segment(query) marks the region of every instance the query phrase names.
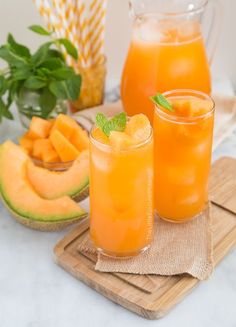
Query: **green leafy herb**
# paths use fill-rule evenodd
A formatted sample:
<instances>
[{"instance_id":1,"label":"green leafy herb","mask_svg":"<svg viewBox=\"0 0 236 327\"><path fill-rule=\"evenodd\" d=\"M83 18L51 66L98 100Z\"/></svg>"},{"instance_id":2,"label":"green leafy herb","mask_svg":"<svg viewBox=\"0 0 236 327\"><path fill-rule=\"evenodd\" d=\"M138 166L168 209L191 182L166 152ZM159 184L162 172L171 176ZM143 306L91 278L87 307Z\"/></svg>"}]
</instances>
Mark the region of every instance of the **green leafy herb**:
<instances>
[{"instance_id":1,"label":"green leafy herb","mask_svg":"<svg viewBox=\"0 0 236 327\"><path fill-rule=\"evenodd\" d=\"M52 39L41 45L32 55L30 51L26 46L19 43L15 40L12 34L8 34L7 40L6 44L0 46L0 58L8 65L2 70L0 70L0 122L3 117L10 119L14 118L10 112L10 107L13 101L28 90L35 92L39 95L39 101L40 111L37 107L37 114L39 117L48 118L55 106L57 99L70 100L75 100L79 97L81 86L81 76L75 72L72 68L67 65L61 49L64 48L67 54L76 59L79 57L76 49L70 41L64 38ZM51 37L53 33L38 25L33 25L28 28L34 32L40 35ZM28 107L25 113L29 118L35 115L35 111L32 107Z\"/></svg>"},{"instance_id":2,"label":"green leafy herb","mask_svg":"<svg viewBox=\"0 0 236 327\"><path fill-rule=\"evenodd\" d=\"M161 93L157 93L157 94L151 97L150 98L152 102L156 105L158 105L172 112L174 111L174 110L172 106L168 101Z\"/></svg>"},{"instance_id":3,"label":"green leafy herb","mask_svg":"<svg viewBox=\"0 0 236 327\"><path fill-rule=\"evenodd\" d=\"M112 118L110 120L102 113L98 113L96 116L96 123L97 127L101 129L105 135L109 137L111 131L116 131L123 132L125 129L127 121L127 118L126 113L123 112L116 115Z\"/></svg>"},{"instance_id":4,"label":"green leafy herb","mask_svg":"<svg viewBox=\"0 0 236 327\"><path fill-rule=\"evenodd\" d=\"M53 33L51 32L50 32L43 28L42 26L38 25L32 25L28 27L28 29L40 35L49 36Z\"/></svg>"}]
</instances>

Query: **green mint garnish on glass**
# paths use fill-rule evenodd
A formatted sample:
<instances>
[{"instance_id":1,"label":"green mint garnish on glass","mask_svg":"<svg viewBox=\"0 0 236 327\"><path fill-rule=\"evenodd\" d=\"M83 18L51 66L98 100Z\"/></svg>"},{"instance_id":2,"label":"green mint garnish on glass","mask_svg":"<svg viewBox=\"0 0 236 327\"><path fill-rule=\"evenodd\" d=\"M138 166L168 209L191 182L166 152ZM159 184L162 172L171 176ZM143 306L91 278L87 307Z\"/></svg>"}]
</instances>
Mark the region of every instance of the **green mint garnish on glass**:
<instances>
[{"instance_id":1,"label":"green mint garnish on glass","mask_svg":"<svg viewBox=\"0 0 236 327\"><path fill-rule=\"evenodd\" d=\"M173 106L168 101L161 93L157 93L156 95L150 97L150 100L156 105L158 105L172 112L174 112Z\"/></svg>"},{"instance_id":2,"label":"green mint garnish on glass","mask_svg":"<svg viewBox=\"0 0 236 327\"><path fill-rule=\"evenodd\" d=\"M111 131L115 131L122 132L125 130L127 119L126 113L122 112L114 116L113 118L109 119L102 113L97 113L96 118L96 124L99 129L108 137L109 137Z\"/></svg>"}]
</instances>

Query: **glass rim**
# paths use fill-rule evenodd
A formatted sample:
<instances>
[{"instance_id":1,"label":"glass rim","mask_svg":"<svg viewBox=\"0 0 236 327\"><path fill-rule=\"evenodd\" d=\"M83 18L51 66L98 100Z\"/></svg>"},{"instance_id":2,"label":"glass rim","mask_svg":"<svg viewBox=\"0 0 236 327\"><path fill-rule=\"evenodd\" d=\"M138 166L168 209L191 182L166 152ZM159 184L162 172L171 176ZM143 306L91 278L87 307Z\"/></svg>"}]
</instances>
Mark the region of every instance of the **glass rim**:
<instances>
[{"instance_id":1,"label":"glass rim","mask_svg":"<svg viewBox=\"0 0 236 327\"><path fill-rule=\"evenodd\" d=\"M209 117L214 113L215 109L215 103L212 97L207 94L203 92L191 89L175 89L173 90L167 91L163 93L163 96L167 98L168 99L172 94L178 96L178 94L184 96L182 97L191 96L195 97L194 96L199 99L200 97L203 99L211 101L212 105L212 109L206 113L191 117L185 116L178 116L174 114L170 114L167 109L166 112L157 105L155 105L155 111L156 115L157 113L165 119L175 123L184 124L194 124L198 122L200 120L205 119Z\"/></svg>"},{"instance_id":2,"label":"glass rim","mask_svg":"<svg viewBox=\"0 0 236 327\"><path fill-rule=\"evenodd\" d=\"M177 12L170 12L172 11L166 12L152 12L140 13L134 14L134 17L140 17L144 15L149 15L151 14L164 17L174 17L172 18L178 17L176 18L183 16L191 14L198 14L204 11L209 2L209 0L204 0L202 4L200 6L200 4L196 7L189 10L184 10Z\"/></svg>"},{"instance_id":3,"label":"glass rim","mask_svg":"<svg viewBox=\"0 0 236 327\"><path fill-rule=\"evenodd\" d=\"M149 136L144 140L136 144L132 144L125 149L120 150L119 152L123 153L138 149L144 146L150 142L152 140L153 136L153 129L150 122L150 125L151 128ZM89 137L92 143L99 147L105 148L103 149L105 150L112 151L112 147L110 144L106 144L96 139L92 134L95 129L100 127L97 127L96 123L94 123L90 130L89 135ZM127 118L129 119L130 117L128 116Z\"/></svg>"}]
</instances>

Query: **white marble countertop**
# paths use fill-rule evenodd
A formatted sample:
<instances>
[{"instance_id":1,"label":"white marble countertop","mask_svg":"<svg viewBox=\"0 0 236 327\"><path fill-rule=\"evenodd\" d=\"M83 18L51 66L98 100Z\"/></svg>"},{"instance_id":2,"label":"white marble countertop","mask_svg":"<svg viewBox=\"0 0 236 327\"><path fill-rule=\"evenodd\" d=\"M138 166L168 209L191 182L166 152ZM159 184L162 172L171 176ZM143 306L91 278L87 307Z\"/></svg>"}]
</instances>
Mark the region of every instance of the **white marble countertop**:
<instances>
[{"instance_id":1,"label":"white marble countertop","mask_svg":"<svg viewBox=\"0 0 236 327\"><path fill-rule=\"evenodd\" d=\"M236 251L232 252L222 261L208 281L203 282L165 317L157 321L149 321L134 314L113 303L67 273L54 263L52 250L54 246L69 230L53 233L44 233L28 229L16 222L0 204L0 327L72 327L77 326L94 327L107 326L111 327L122 326L137 327L141 326L178 327L182 326L201 327L236 327L236 312L235 308L236 298ZM214 151L213 161L224 155L236 157L236 130ZM13 136L19 132L19 125L10 122L5 129L1 127L0 134L8 134ZM88 201L84 200L84 207L88 209Z\"/></svg>"}]
</instances>

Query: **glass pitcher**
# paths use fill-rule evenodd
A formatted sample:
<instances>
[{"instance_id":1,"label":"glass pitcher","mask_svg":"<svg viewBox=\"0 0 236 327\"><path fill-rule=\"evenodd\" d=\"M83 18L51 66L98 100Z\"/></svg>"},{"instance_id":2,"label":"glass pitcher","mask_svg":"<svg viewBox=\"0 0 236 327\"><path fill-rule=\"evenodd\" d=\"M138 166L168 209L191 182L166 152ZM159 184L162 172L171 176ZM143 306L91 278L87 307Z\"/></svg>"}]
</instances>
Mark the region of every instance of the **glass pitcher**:
<instances>
[{"instance_id":1,"label":"glass pitcher","mask_svg":"<svg viewBox=\"0 0 236 327\"><path fill-rule=\"evenodd\" d=\"M163 92L174 89L191 89L200 91L211 94L211 81L209 65L213 56L220 25L220 10L218 2L211 0L130 0L130 13L133 20L133 28L132 39L127 58L124 67L121 85L121 96L125 110L130 116L141 112L146 114L152 122L153 110L153 106L148 98L158 92Z\"/></svg>"}]
</instances>

